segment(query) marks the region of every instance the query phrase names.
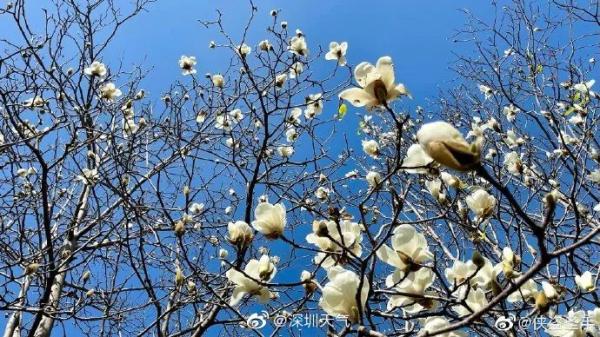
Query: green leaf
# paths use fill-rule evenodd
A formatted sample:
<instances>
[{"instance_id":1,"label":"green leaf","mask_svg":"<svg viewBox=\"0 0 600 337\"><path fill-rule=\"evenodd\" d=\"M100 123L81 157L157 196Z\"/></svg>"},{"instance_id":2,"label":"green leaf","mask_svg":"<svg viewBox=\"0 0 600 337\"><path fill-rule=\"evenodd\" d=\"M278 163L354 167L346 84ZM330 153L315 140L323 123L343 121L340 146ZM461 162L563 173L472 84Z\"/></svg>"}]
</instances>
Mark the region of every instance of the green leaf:
<instances>
[{"instance_id":1,"label":"green leaf","mask_svg":"<svg viewBox=\"0 0 600 337\"><path fill-rule=\"evenodd\" d=\"M343 103L339 106L338 111L338 117L337 115L338 120L342 120L345 116L347 112L347 108L346 104Z\"/></svg>"},{"instance_id":2,"label":"green leaf","mask_svg":"<svg viewBox=\"0 0 600 337\"><path fill-rule=\"evenodd\" d=\"M570 107L566 110L564 114L565 116L569 116L571 114L575 111L575 108L572 106Z\"/></svg>"}]
</instances>

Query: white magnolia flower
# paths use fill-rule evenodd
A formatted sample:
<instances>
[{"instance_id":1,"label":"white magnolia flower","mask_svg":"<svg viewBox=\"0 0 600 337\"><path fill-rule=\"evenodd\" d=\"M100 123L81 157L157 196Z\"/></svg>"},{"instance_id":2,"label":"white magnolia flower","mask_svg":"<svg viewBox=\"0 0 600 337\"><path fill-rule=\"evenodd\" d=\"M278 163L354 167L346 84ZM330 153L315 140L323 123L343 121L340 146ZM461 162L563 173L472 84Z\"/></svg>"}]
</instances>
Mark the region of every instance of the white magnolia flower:
<instances>
[{"instance_id":1,"label":"white magnolia flower","mask_svg":"<svg viewBox=\"0 0 600 337\"><path fill-rule=\"evenodd\" d=\"M484 307L488 304L488 302L484 290L480 288L474 289L467 286L462 286L458 291L457 296L459 300L464 300L464 304L456 305L452 307L453 312L454 311L461 317L467 316L474 312L480 311Z\"/></svg>"},{"instance_id":2,"label":"white magnolia flower","mask_svg":"<svg viewBox=\"0 0 600 337\"><path fill-rule=\"evenodd\" d=\"M466 141L458 130L448 123L440 121L424 124L417 133L417 138L424 151L432 158L439 163L450 168L461 171L466 171L471 169L479 164L480 155L478 146L475 144L470 144Z\"/></svg>"},{"instance_id":3,"label":"white magnolia flower","mask_svg":"<svg viewBox=\"0 0 600 337\"><path fill-rule=\"evenodd\" d=\"M294 147L292 146L279 146L277 149L278 152L280 156L284 158L288 158L292 156L294 152Z\"/></svg>"},{"instance_id":4,"label":"white magnolia flower","mask_svg":"<svg viewBox=\"0 0 600 337\"><path fill-rule=\"evenodd\" d=\"M192 203L189 208L190 212L195 214L199 214L204 208L205 205L202 203Z\"/></svg>"},{"instance_id":5,"label":"white magnolia flower","mask_svg":"<svg viewBox=\"0 0 600 337\"><path fill-rule=\"evenodd\" d=\"M595 83L595 79L594 81L593 79L585 82L578 83L572 86L572 89L577 91L583 94L589 94L593 97L593 93L591 90L592 87Z\"/></svg>"},{"instance_id":6,"label":"white magnolia flower","mask_svg":"<svg viewBox=\"0 0 600 337\"><path fill-rule=\"evenodd\" d=\"M298 138L298 134L295 128L290 128L286 130L286 140L289 142L293 142Z\"/></svg>"},{"instance_id":7,"label":"white magnolia flower","mask_svg":"<svg viewBox=\"0 0 600 337\"><path fill-rule=\"evenodd\" d=\"M196 69L194 68L197 62L195 57L194 56L190 56L182 55L179 61L179 67L181 68L183 76L194 74L196 73Z\"/></svg>"},{"instance_id":8,"label":"white magnolia flower","mask_svg":"<svg viewBox=\"0 0 600 337\"><path fill-rule=\"evenodd\" d=\"M315 196L320 200L326 200L330 192L331 191L327 188L322 186L319 186L315 192Z\"/></svg>"},{"instance_id":9,"label":"white magnolia flower","mask_svg":"<svg viewBox=\"0 0 600 337\"><path fill-rule=\"evenodd\" d=\"M370 156L376 159L379 153L379 146L376 140L363 140L362 143L362 148L365 153Z\"/></svg>"},{"instance_id":10,"label":"white magnolia flower","mask_svg":"<svg viewBox=\"0 0 600 337\"><path fill-rule=\"evenodd\" d=\"M395 77L392 59L387 56L379 58L375 67L369 62L363 62L356 66L354 72L354 76L359 86L347 89L338 94L340 98L346 100L356 107L365 107L369 110L379 106L385 105L403 95L408 96L409 94L407 90L403 84L395 84Z\"/></svg>"},{"instance_id":11,"label":"white magnolia flower","mask_svg":"<svg viewBox=\"0 0 600 337\"><path fill-rule=\"evenodd\" d=\"M575 282L580 289L584 292L590 292L594 290L596 281L595 281L593 276L591 272L590 271L586 271L581 275L576 275L575 278Z\"/></svg>"},{"instance_id":12,"label":"white magnolia flower","mask_svg":"<svg viewBox=\"0 0 600 337\"><path fill-rule=\"evenodd\" d=\"M96 168L92 169L84 168L82 170L82 175L78 175L77 178L79 180L83 183L87 185L92 185L96 184L99 180L100 179L99 174Z\"/></svg>"},{"instance_id":13,"label":"white magnolia flower","mask_svg":"<svg viewBox=\"0 0 600 337\"><path fill-rule=\"evenodd\" d=\"M219 250L218 255L220 259L225 259L229 256L229 252L226 249L222 248L220 249Z\"/></svg>"},{"instance_id":14,"label":"white magnolia flower","mask_svg":"<svg viewBox=\"0 0 600 337\"><path fill-rule=\"evenodd\" d=\"M511 247L507 246L503 248L502 255L502 260L498 267L502 269L503 272L507 278L513 278L519 275L514 270L515 266L518 262L516 256L513 251Z\"/></svg>"},{"instance_id":15,"label":"white magnolia flower","mask_svg":"<svg viewBox=\"0 0 600 337\"><path fill-rule=\"evenodd\" d=\"M232 127L244 119L244 115L240 109L235 109L225 114L220 114L216 116L215 121L215 128L220 129L227 131L230 131Z\"/></svg>"},{"instance_id":16,"label":"white magnolia flower","mask_svg":"<svg viewBox=\"0 0 600 337\"><path fill-rule=\"evenodd\" d=\"M283 231L286 225L286 209L284 205L280 203L274 205L267 202L259 203L255 210L255 219L252 223L252 226L268 238L273 240L283 234Z\"/></svg>"},{"instance_id":17,"label":"white magnolia flower","mask_svg":"<svg viewBox=\"0 0 600 337\"><path fill-rule=\"evenodd\" d=\"M484 264L478 269L476 264L471 260L464 262L456 260L451 268L446 268L445 275L447 279L457 285L460 284L468 279L471 286L477 285L480 288L487 289L491 287L492 283L496 278L497 272L491 262L487 258L483 257Z\"/></svg>"},{"instance_id":18,"label":"white magnolia flower","mask_svg":"<svg viewBox=\"0 0 600 337\"><path fill-rule=\"evenodd\" d=\"M480 219L484 219L491 215L495 208L497 201L495 197L491 195L486 191L482 189L479 189L474 192L465 198L465 201L468 206L476 215Z\"/></svg>"},{"instance_id":19,"label":"white magnolia flower","mask_svg":"<svg viewBox=\"0 0 600 337\"><path fill-rule=\"evenodd\" d=\"M330 43L329 48L329 52L325 55L325 59L328 60L337 60L338 64L341 66L345 66L346 64L346 57L345 57L347 50L348 46L348 42L343 42L339 43L334 41Z\"/></svg>"},{"instance_id":20,"label":"white magnolia flower","mask_svg":"<svg viewBox=\"0 0 600 337\"><path fill-rule=\"evenodd\" d=\"M222 88L224 85L224 77L220 74L213 74L211 78L212 82L215 87Z\"/></svg>"},{"instance_id":21,"label":"white magnolia flower","mask_svg":"<svg viewBox=\"0 0 600 337\"><path fill-rule=\"evenodd\" d=\"M250 226L246 222L242 221L238 221L234 222L229 222L228 227L228 235L227 239L233 244L239 247L243 247L248 245L252 241L254 234Z\"/></svg>"},{"instance_id":22,"label":"white magnolia flower","mask_svg":"<svg viewBox=\"0 0 600 337\"><path fill-rule=\"evenodd\" d=\"M416 313L432 307L433 301L423 298L427 294L426 291L434 282L435 276L431 269L427 268L422 268L405 276L403 272L397 270L386 278L386 286L402 294L398 295L392 295L389 300L387 306L388 311L396 308L401 308L408 313Z\"/></svg>"},{"instance_id":23,"label":"white magnolia flower","mask_svg":"<svg viewBox=\"0 0 600 337\"><path fill-rule=\"evenodd\" d=\"M507 301L511 303L518 302L527 302L527 300L532 298L536 295L538 291L536 283L533 279L530 279L524 283L521 287L512 293L507 297Z\"/></svg>"},{"instance_id":24,"label":"white magnolia flower","mask_svg":"<svg viewBox=\"0 0 600 337\"><path fill-rule=\"evenodd\" d=\"M405 171L409 173L427 173L428 169L425 167L433 162L433 158L432 158L425 152L420 144L412 144L408 149L405 157L402 164L403 167L406 167Z\"/></svg>"},{"instance_id":25,"label":"white magnolia flower","mask_svg":"<svg viewBox=\"0 0 600 337\"><path fill-rule=\"evenodd\" d=\"M134 134L138 131L139 127L135 122L136 121L132 118L127 118L123 119L123 129L125 136L130 136Z\"/></svg>"},{"instance_id":26,"label":"white magnolia flower","mask_svg":"<svg viewBox=\"0 0 600 337\"><path fill-rule=\"evenodd\" d=\"M272 49L273 48L271 44L268 40L263 40L259 42L258 46L261 51L268 51Z\"/></svg>"},{"instance_id":27,"label":"white magnolia flower","mask_svg":"<svg viewBox=\"0 0 600 337\"><path fill-rule=\"evenodd\" d=\"M557 291L555 287L551 284L549 282L543 281L542 284L542 288L545 295L548 299L553 299L558 297L559 296Z\"/></svg>"},{"instance_id":28,"label":"white magnolia flower","mask_svg":"<svg viewBox=\"0 0 600 337\"><path fill-rule=\"evenodd\" d=\"M328 268L338 263L344 263L344 251L350 251L354 255L359 257L362 253L362 248L361 244L362 240L361 230L361 224L347 220L340 220L338 225L334 220L315 220L313 223L313 232L306 236L306 241L318 247L322 252L317 254L314 260L315 264L320 264L323 268Z\"/></svg>"},{"instance_id":29,"label":"white magnolia flower","mask_svg":"<svg viewBox=\"0 0 600 337\"><path fill-rule=\"evenodd\" d=\"M584 310L578 311L574 311L572 310L568 312L567 316L557 316L547 325L546 332L549 335L553 337L585 337L586 333L582 326L582 324L586 316Z\"/></svg>"},{"instance_id":30,"label":"white magnolia flower","mask_svg":"<svg viewBox=\"0 0 600 337\"><path fill-rule=\"evenodd\" d=\"M433 258L433 254L429 250L426 238L423 234L418 232L414 227L408 224L403 224L394 229L392 239L392 248L384 244L377 250L376 254L382 261L399 269L405 272L412 269L418 269L420 265L429 261Z\"/></svg>"},{"instance_id":31,"label":"white magnolia flower","mask_svg":"<svg viewBox=\"0 0 600 337\"><path fill-rule=\"evenodd\" d=\"M90 65L84 69L84 74L88 76L94 76L103 77L107 74L107 70L106 66L102 63L98 61L93 61Z\"/></svg>"},{"instance_id":32,"label":"white magnolia flower","mask_svg":"<svg viewBox=\"0 0 600 337\"><path fill-rule=\"evenodd\" d=\"M426 318L422 324L423 326L422 331L429 333L433 333L443 329L450 325L450 322L445 318L439 316L430 317ZM467 337L466 333L458 331L453 331L437 335L437 336L442 337Z\"/></svg>"},{"instance_id":33,"label":"white magnolia flower","mask_svg":"<svg viewBox=\"0 0 600 337\"><path fill-rule=\"evenodd\" d=\"M507 170L509 172L514 175L520 175L523 171L523 165L520 156L517 152L513 151L511 151L511 152L505 155L503 163Z\"/></svg>"},{"instance_id":34,"label":"white magnolia flower","mask_svg":"<svg viewBox=\"0 0 600 337\"><path fill-rule=\"evenodd\" d=\"M267 288L259 284L258 282L269 282L275 275L277 270L275 266L271 261L268 255L264 255L259 259L261 260L251 259L244 269L244 273L234 269L231 269L226 272L227 279L235 285L233 292L230 299L229 304L233 306L238 304L246 293L247 294L258 297L260 303L265 303L274 296Z\"/></svg>"},{"instance_id":35,"label":"white magnolia flower","mask_svg":"<svg viewBox=\"0 0 600 337\"><path fill-rule=\"evenodd\" d=\"M242 45L238 45L236 48L236 52L241 56L244 57L251 53L251 47L244 43Z\"/></svg>"},{"instance_id":36,"label":"white magnolia flower","mask_svg":"<svg viewBox=\"0 0 600 337\"><path fill-rule=\"evenodd\" d=\"M26 100L23 104L23 106L28 108L43 107L46 105L46 101L40 96L36 96Z\"/></svg>"},{"instance_id":37,"label":"white magnolia flower","mask_svg":"<svg viewBox=\"0 0 600 337\"><path fill-rule=\"evenodd\" d=\"M516 147L525 143L525 140L521 137L518 136L513 129L511 129L506 132L505 141L505 142L511 149Z\"/></svg>"},{"instance_id":38,"label":"white magnolia flower","mask_svg":"<svg viewBox=\"0 0 600 337\"><path fill-rule=\"evenodd\" d=\"M439 179L434 179L432 180L427 180L425 181L425 185L428 191L432 196L433 198L442 203L446 200L446 196L442 191L442 181Z\"/></svg>"},{"instance_id":39,"label":"white magnolia flower","mask_svg":"<svg viewBox=\"0 0 600 337\"><path fill-rule=\"evenodd\" d=\"M478 85L480 92L484 94L486 100L491 98L494 94L494 91L488 86L481 84Z\"/></svg>"},{"instance_id":40,"label":"white magnolia flower","mask_svg":"<svg viewBox=\"0 0 600 337\"><path fill-rule=\"evenodd\" d=\"M297 77L302 73L304 69L304 64L298 61L297 61L290 66L289 73L289 77L293 79Z\"/></svg>"},{"instance_id":41,"label":"white magnolia flower","mask_svg":"<svg viewBox=\"0 0 600 337\"><path fill-rule=\"evenodd\" d=\"M596 169L589 174L588 173L587 179L597 184L600 184L600 169Z\"/></svg>"},{"instance_id":42,"label":"white magnolia flower","mask_svg":"<svg viewBox=\"0 0 600 337\"><path fill-rule=\"evenodd\" d=\"M100 97L108 101L112 101L121 96L122 94L121 90L116 87L114 83L106 83L99 88L100 93Z\"/></svg>"},{"instance_id":43,"label":"white magnolia flower","mask_svg":"<svg viewBox=\"0 0 600 337\"><path fill-rule=\"evenodd\" d=\"M374 188L375 188L380 184L381 180L382 179L380 174L378 172L374 171L369 171L366 176L366 179L369 185L369 187Z\"/></svg>"},{"instance_id":44,"label":"white magnolia flower","mask_svg":"<svg viewBox=\"0 0 600 337\"><path fill-rule=\"evenodd\" d=\"M284 86L285 82L287 79L287 74L283 73L284 74L280 74L275 77L275 85L277 88L281 88Z\"/></svg>"},{"instance_id":45,"label":"white magnolia flower","mask_svg":"<svg viewBox=\"0 0 600 337\"><path fill-rule=\"evenodd\" d=\"M316 93L318 94L313 94L309 95L306 99L306 107L304 112L304 116L308 119L313 118L316 116L321 114L323 110L323 104L322 93Z\"/></svg>"},{"instance_id":46,"label":"white magnolia flower","mask_svg":"<svg viewBox=\"0 0 600 337\"><path fill-rule=\"evenodd\" d=\"M291 40L288 49L293 53L300 56L307 56L309 51L308 50L307 44L304 36L302 34L301 36L295 35Z\"/></svg>"},{"instance_id":47,"label":"white magnolia flower","mask_svg":"<svg viewBox=\"0 0 600 337\"><path fill-rule=\"evenodd\" d=\"M453 187L458 189L462 188L463 184L463 182L458 178L446 172L440 172L440 177L443 182L448 186Z\"/></svg>"},{"instance_id":48,"label":"white magnolia flower","mask_svg":"<svg viewBox=\"0 0 600 337\"><path fill-rule=\"evenodd\" d=\"M327 270L329 282L322 288L322 296L319 302L319 306L328 314L333 316L342 315L347 317L352 322L357 322L359 318L359 305L356 300L357 296L360 291L360 308L364 308L366 302L370 287L368 280L364 279L361 281L359 276L355 273L338 266L334 266Z\"/></svg>"},{"instance_id":49,"label":"white magnolia flower","mask_svg":"<svg viewBox=\"0 0 600 337\"><path fill-rule=\"evenodd\" d=\"M521 110L512 104L508 105L510 106L505 106L503 109L503 113L504 113L506 117L509 122L513 122L516 118L516 114Z\"/></svg>"},{"instance_id":50,"label":"white magnolia flower","mask_svg":"<svg viewBox=\"0 0 600 337\"><path fill-rule=\"evenodd\" d=\"M287 122L290 124L294 125L298 125L301 123L301 119L300 118L302 115L302 109L300 108L293 108L290 112L290 114L287 119Z\"/></svg>"}]
</instances>

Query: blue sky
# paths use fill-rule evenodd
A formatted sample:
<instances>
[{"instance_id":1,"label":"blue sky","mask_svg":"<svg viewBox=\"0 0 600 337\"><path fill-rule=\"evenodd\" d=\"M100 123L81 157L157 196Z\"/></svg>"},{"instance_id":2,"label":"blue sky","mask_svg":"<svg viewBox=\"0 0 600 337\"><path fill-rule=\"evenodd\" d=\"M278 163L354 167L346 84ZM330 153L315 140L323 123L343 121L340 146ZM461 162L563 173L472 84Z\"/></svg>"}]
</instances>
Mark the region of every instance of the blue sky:
<instances>
[{"instance_id":1,"label":"blue sky","mask_svg":"<svg viewBox=\"0 0 600 337\"><path fill-rule=\"evenodd\" d=\"M348 57L351 65L364 61L375 62L379 56L391 55L395 62L397 79L407 85L415 98L415 103L423 104L425 98L435 95L439 88L446 87L453 74L447 67L454 58L452 52L465 45L453 44L451 37L455 29L459 28L465 23L465 15L459 9L466 8L485 17L491 17L493 9L486 1L474 0L441 0L433 2L417 1L376 1L372 7L368 2L355 0L337 1L309 0L295 1L257 1L258 11L253 33L248 42L254 46L265 36L260 34L271 20L268 12L272 9L281 9L280 18L289 22L289 29L300 28L306 34L310 49L320 45L326 49L330 41L349 41ZM171 81L178 78L179 72L177 61L182 54L195 55L198 60L198 70L200 74L217 69L224 61L208 48L209 41L217 38L214 31L204 29L197 21L215 18L217 7L223 12L226 26L231 32L240 32L249 15L249 2L240 0L216 1L177 0L173 1L160 1L150 6L148 12L141 15L123 29L116 42L104 57L105 62L124 60L124 65L142 63L154 67L146 82L148 91L155 93L166 88Z\"/></svg>"}]
</instances>

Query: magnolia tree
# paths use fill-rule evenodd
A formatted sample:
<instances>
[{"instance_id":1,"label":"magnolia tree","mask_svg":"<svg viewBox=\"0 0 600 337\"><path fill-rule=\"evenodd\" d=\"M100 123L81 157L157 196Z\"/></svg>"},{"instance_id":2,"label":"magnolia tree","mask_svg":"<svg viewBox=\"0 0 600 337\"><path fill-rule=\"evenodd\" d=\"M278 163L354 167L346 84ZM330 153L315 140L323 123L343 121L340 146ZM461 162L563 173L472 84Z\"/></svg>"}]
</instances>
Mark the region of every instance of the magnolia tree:
<instances>
[{"instance_id":1,"label":"magnolia tree","mask_svg":"<svg viewBox=\"0 0 600 337\"><path fill-rule=\"evenodd\" d=\"M302 31L289 28L282 12L251 9L248 21L232 33L224 26L221 13L200 25L214 33L208 49L230 60L206 75L196 72L202 57L181 55L176 82L159 94L143 90L144 67L129 69L107 62L109 47L120 28L152 2L68 1L51 3L43 18L31 19L26 1L17 1L0 10L0 18L15 27L16 36L2 37L0 62L1 138L0 308L4 313L4 337L78 335L118 336L300 335L304 332L335 336L525 336L545 333L551 336L600 336L600 300L595 290L599 262L600 166L597 94L592 90L600 18L598 1L529 4L518 0L497 8L491 25L468 15L468 25L455 36L477 51L456 61L457 88L442 94L429 108L406 109L402 102L412 98L408 89L396 79L391 55L356 64L347 42L333 42L325 49L312 44ZM255 16L272 16L261 41L249 40ZM359 133L343 134L341 124L357 120Z\"/></svg>"}]
</instances>

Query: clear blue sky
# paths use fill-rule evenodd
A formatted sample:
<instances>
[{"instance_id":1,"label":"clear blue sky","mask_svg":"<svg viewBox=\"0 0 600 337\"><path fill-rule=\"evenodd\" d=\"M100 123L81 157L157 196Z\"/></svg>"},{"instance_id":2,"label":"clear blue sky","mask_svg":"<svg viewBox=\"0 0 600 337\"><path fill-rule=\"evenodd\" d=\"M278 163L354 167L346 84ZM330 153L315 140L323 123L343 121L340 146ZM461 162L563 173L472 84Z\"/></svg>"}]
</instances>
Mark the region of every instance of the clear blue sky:
<instances>
[{"instance_id":1,"label":"clear blue sky","mask_svg":"<svg viewBox=\"0 0 600 337\"><path fill-rule=\"evenodd\" d=\"M347 0L315 0L281 1L266 0L255 3L259 8L255 26L247 44L255 45L263 38L261 34L271 19L268 12L272 9L281 9L280 18L289 22L289 29L301 28L306 35L309 47L314 49L319 45L326 49L330 41L349 41L348 59L350 63L355 65L362 61L375 62L379 56L391 55L395 62L397 79L407 85L413 94L416 104L424 104L424 98L434 96L439 87L444 87L454 74L447 67L453 59L452 52L464 45L452 43L451 37L455 29L459 28L465 23L465 16L459 9L466 8L485 17L492 17L493 9L487 1L475 0L401 1L393 0L371 1ZM143 62L145 66L154 65L154 70L145 83L150 92L162 91L175 79L180 79L177 61L182 54L197 56L199 75L219 68L224 61L208 48L209 41L217 38L214 31L206 30L198 23L199 19L207 20L215 17L217 8L222 10L227 28L232 32L239 32L249 16L249 2L244 0L212 1L182 0L159 1L149 7L149 12L142 14L122 30L116 43L103 60L108 63L121 59L125 61L124 65Z\"/></svg>"}]
</instances>

